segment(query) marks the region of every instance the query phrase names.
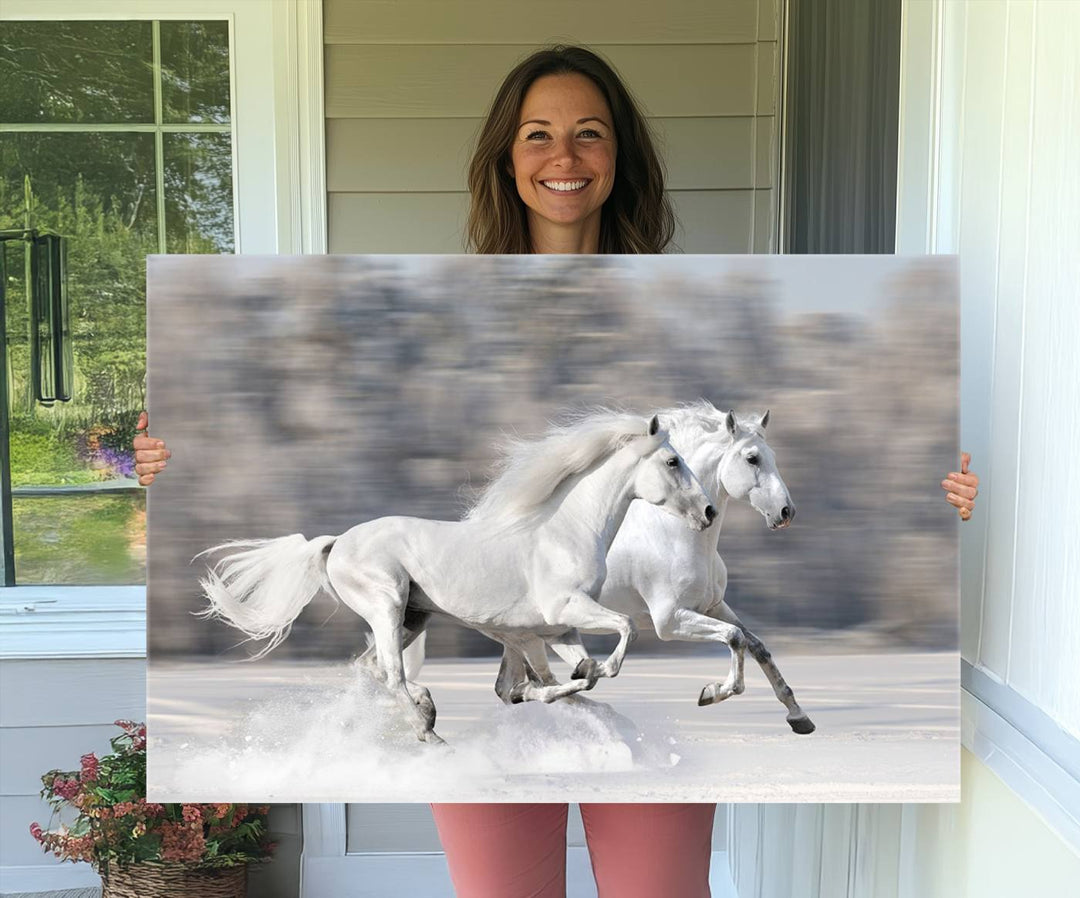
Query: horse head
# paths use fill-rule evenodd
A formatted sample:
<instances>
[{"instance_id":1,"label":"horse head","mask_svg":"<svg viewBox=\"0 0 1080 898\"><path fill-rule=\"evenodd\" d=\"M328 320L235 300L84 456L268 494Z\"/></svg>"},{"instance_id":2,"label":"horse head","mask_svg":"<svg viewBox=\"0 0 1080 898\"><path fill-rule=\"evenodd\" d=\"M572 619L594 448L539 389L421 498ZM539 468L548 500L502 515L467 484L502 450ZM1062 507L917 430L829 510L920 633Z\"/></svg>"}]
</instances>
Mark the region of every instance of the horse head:
<instances>
[{"instance_id":1,"label":"horse head","mask_svg":"<svg viewBox=\"0 0 1080 898\"><path fill-rule=\"evenodd\" d=\"M638 453L640 460L636 467L634 487L636 496L686 521L692 529L705 530L717 516L710 497L695 474L670 443L667 432L660 429L658 417L654 415L649 422L646 435L638 438L631 444Z\"/></svg>"},{"instance_id":2,"label":"horse head","mask_svg":"<svg viewBox=\"0 0 1080 898\"><path fill-rule=\"evenodd\" d=\"M733 498L748 502L766 519L769 529L776 530L788 527L795 515L795 506L777 467L774 452L765 440L764 432L769 420L769 411L759 417L740 420L732 409L724 417L723 427L730 441L718 466L718 479L725 492Z\"/></svg>"}]
</instances>

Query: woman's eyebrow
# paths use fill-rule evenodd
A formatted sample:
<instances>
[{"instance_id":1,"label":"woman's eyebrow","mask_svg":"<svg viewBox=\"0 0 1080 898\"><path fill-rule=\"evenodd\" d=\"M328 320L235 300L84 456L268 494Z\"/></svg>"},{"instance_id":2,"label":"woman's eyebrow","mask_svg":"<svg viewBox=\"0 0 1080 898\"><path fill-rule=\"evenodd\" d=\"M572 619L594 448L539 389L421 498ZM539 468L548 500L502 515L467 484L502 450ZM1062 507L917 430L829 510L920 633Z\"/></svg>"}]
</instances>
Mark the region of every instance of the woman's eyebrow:
<instances>
[{"instance_id":1,"label":"woman's eyebrow","mask_svg":"<svg viewBox=\"0 0 1080 898\"><path fill-rule=\"evenodd\" d=\"M589 116L577 120L576 124L582 124L586 122L593 121L599 122L607 127L610 127L604 119L594 116ZM523 122L519 124L519 128L524 126L524 125L533 123L546 126L550 126L551 122L546 120L531 119Z\"/></svg>"}]
</instances>

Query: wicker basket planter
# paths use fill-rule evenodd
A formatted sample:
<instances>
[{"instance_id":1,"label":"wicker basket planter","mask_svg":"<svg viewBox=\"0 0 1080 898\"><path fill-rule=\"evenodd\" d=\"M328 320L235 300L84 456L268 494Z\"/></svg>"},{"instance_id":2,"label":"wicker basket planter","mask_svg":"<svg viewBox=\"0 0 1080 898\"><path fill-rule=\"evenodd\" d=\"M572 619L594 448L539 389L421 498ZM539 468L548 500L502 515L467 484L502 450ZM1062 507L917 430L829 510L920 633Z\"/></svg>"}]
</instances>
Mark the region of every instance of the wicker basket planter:
<instances>
[{"instance_id":1,"label":"wicker basket planter","mask_svg":"<svg viewBox=\"0 0 1080 898\"><path fill-rule=\"evenodd\" d=\"M123 869L113 868L102 879L102 898L245 898L248 866L244 865L207 870L203 870L179 863L138 863Z\"/></svg>"}]
</instances>

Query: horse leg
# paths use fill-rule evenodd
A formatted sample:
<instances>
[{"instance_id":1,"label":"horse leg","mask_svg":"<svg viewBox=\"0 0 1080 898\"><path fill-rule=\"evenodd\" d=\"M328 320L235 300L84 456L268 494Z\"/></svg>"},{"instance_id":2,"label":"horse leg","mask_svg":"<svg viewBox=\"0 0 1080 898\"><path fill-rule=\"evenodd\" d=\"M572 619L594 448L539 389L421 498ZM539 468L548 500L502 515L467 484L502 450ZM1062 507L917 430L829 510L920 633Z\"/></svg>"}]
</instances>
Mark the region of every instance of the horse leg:
<instances>
[{"instance_id":1,"label":"horse leg","mask_svg":"<svg viewBox=\"0 0 1080 898\"><path fill-rule=\"evenodd\" d=\"M412 699L427 723L428 729L433 729L436 719L436 710L429 689L414 681L424 657L424 631L429 615L425 614L421 620L410 629L409 625L410 619L407 614L402 629L403 666L405 670L406 686ZM379 666L376 643L373 634L368 634L369 644L356 661L378 678L382 679L382 672Z\"/></svg>"},{"instance_id":2,"label":"horse leg","mask_svg":"<svg viewBox=\"0 0 1080 898\"><path fill-rule=\"evenodd\" d=\"M719 702L744 691L744 654L746 646L745 635L740 627L679 606L674 600L661 603L650 602L650 609L657 634L664 640L720 642L728 646L731 653L731 665L728 675L723 684L711 683L703 689L697 702L700 706Z\"/></svg>"},{"instance_id":3,"label":"horse leg","mask_svg":"<svg viewBox=\"0 0 1080 898\"><path fill-rule=\"evenodd\" d=\"M571 666L572 670L571 679L576 681L582 679L595 681L598 675L597 670L599 666L597 662L589 656L582 643L580 632L575 629L547 640L548 644L562 660Z\"/></svg>"},{"instance_id":4,"label":"horse leg","mask_svg":"<svg viewBox=\"0 0 1080 898\"><path fill-rule=\"evenodd\" d=\"M571 593L554 611L548 623L564 625L569 629L615 632L619 635L618 644L605 661L593 667L584 661L580 662L572 677L590 684L597 677L614 677L618 675L629 645L637 637L637 628L629 617L603 607L586 593Z\"/></svg>"},{"instance_id":5,"label":"horse leg","mask_svg":"<svg viewBox=\"0 0 1080 898\"><path fill-rule=\"evenodd\" d=\"M436 709L430 692L427 688L416 681L424 658L426 627L430 615L424 614L422 620L411 619L407 612L403 626L402 657L407 689L415 704L426 722L428 729L433 730L436 720Z\"/></svg>"},{"instance_id":6,"label":"horse leg","mask_svg":"<svg viewBox=\"0 0 1080 898\"><path fill-rule=\"evenodd\" d=\"M371 628L377 660L377 671L412 725L421 741L437 743L444 742L433 730L434 706L427 713L419 705L421 693L414 698L406 681L402 653L403 633L409 585L407 576L394 577L391 572L383 570L363 572L350 570L333 573L331 583L340 600L367 621ZM425 696L430 704L430 693Z\"/></svg>"},{"instance_id":7,"label":"horse leg","mask_svg":"<svg viewBox=\"0 0 1080 898\"><path fill-rule=\"evenodd\" d=\"M548 703L590 688L596 682L594 677L592 682L578 680L565 684L560 684L553 675L548 664L544 639L531 636L520 636L515 638L499 637L504 646L503 660L496 686L496 692L508 705L528 701L540 701Z\"/></svg>"},{"instance_id":8,"label":"horse leg","mask_svg":"<svg viewBox=\"0 0 1080 898\"><path fill-rule=\"evenodd\" d=\"M530 637L523 640L521 648L529 668L536 672L540 685L529 683L521 692L521 701L538 700L547 703L590 689L595 685L597 675L593 672L598 666L595 661L587 656L577 631L573 630L568 634L553 638L546 642L538 637ZM581 653L567 651L580 663L582 657L590 664L588 675L578 676L567 683L561 685L551 672L546 651L547 644L560 648L573 645L575 642Z\"/></svg>"},{"instance_id":9,"label":"horse leg","mask_svg":"<svg viewBox=\"0 0 1080 898\"><path fill-rule=\"evenodd\" d=\"M499 672L496 679L495 686L496 693L503 702L507 704L515 703L515 694L522 686L528 682L529 677L523 655L515 648L503 640L503 654Z\"/></svg>"},{"instance_id":10,"label":"horse leg","mask_svg":"<svg viewBox=\"0 0 1080 898\"><path fill-rule=\"evenodd\" d=\"M732 609L722 601L707 612L708 616L740 626L746 639L746 648L757 662L769 681L777 698L789 710L786 719L793 731L798 734L808 734L814 732L815 726L796 701L793 691L781 675L769 652L760 639L743 626Z\"/></svg>"}]
</instances>

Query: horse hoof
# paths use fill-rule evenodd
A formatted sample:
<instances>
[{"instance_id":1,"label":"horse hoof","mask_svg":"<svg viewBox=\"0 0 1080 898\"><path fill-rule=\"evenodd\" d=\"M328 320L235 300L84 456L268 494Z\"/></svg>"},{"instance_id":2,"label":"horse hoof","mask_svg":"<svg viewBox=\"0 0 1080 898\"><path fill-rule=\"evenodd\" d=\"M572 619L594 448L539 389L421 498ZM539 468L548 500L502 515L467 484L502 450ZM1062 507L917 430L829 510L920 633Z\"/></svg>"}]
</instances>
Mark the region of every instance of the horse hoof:
<instances>
[{"instance_id":1,"label":"horse hoof","mask_svg":"<svg viewBox=\"0 0 1080 898\"><path fill-rule=\"evenodd\" d=\"M808 717L805 716L791 720L788 720L788 722L794 732L798 734L809 734L814 732L816 727Z\"/></svg>"},{"instance_id":2,"label":"horse hoof","mask_svg":"<svg viewBox=\"0 0 1080 898\"><path fill-rule=\"evenodd\" d=\"M432 730L428 730L424 735L420 736L420 740L429 744L446 746L448 744Z\"/></svg>"},{"instance_id":3,"label":"horse hoof","mask_svg":"<svg viewBox=\"0 0 1080 898\"><path fill-rule=\"evenodd\" d=\"M416 702L417 707L423 717L425 724L429 730L433 729L436 721L436 709L434 704L430 697L425 697Z\"/></svg>"},{"instance_id":4,"label":"horse hoof","mask_svg":"<svg viewBox=\"0 0 1080 898\"><path fill-rule=\"evenodd\" d=\"M525 702L524 690L525 692L525 684L520 684L512 689L508 697L508 704L519 704Z\"/></svg>"},{"instance_id":5,"label":"horse hoof","mask_svg":"<svg viewBox=\"0 0 1080 898\"><path fill-rule=\"evenodd\" d=\"M706 706L715 702L716 689L714 685L709 685L703 688L700 694L697 702L698 706Z\"/></svg>"},{"instance_id":6,"label":"horse hoof","mask_svg":"<svg viewBox=\"0 0 1080 898\"><path fill-rule=\"evenodd\" d=\"M595 680L597 676L596 668L598 663L592 658L585 658L578 663L571 675L571 680L584 680L591 679Z\"/></svg>"}]
</instances>

